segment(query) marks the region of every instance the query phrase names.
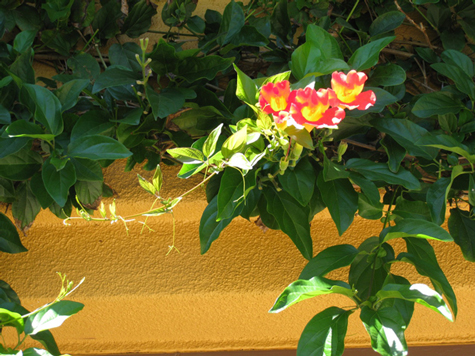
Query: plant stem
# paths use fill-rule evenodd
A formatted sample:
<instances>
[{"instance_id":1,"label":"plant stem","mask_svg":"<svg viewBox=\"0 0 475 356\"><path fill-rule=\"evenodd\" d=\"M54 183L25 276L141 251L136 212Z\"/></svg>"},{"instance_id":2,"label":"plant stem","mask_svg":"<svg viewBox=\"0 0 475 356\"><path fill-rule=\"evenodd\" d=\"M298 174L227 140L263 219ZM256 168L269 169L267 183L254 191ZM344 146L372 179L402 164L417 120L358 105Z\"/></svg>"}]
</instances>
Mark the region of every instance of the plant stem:
<instances>
[{"instance_id":1,"label":"plant stem","mask_svg":"<svg viewBox=\"0 0 475 356\"><path fill-rule=\"evenodd\" d=\"M346 21L347 23L351 18L351 17L353 14L355 10L358 5L360 0L357 0L355 3L355 4L350 12L351 13L347 16ZM342 27L339 32L340 35L343 29L343 27Z\"/></svg>"},{"instance_id":2,"label":"plant stem","mask_svg":"<svg viewBox=\"0 0 475 356\"><path fill-rule=\"evenodd\" d=\"M194 187L186 192L180 196L178 197L181 198L182 198L189 194L195 190L199 187L200 187L206 182L212 178L216 173L217 172L214 172L206 178L199 184Z\"/></svg>"}]
</instances>

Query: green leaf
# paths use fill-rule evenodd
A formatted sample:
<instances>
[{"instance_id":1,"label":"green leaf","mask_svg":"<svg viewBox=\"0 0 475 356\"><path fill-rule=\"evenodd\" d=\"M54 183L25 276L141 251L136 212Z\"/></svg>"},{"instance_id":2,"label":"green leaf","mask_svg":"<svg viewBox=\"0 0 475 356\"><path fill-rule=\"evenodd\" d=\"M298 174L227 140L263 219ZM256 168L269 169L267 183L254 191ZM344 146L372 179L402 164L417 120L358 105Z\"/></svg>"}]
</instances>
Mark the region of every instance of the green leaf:
<instances>
[{"instance_id":1,"label":"green leaf","mask_svg":"<svg viewBox=\"0 0 475 356\"><path fill-rule=\"evenodd\" d=\"M218 44L223 46L231 42L234 36L238 34L244 26L245 22L245 15L243 10L241 6L233 0L225 7L222 19L218 34Z\"/></svg>"},{"instance_id":2,"label":"green leaf","mask_svg":"<svg viewBox=\"0 0 475 356\"><path fill-rule=\"evenodd\" d=\"M99 30L98 33L99 38L109 39L113 37L119 33L119 27L117 22L123 15L121 11L121 4L113 1L109 1L103 5L96 14L91 24L94 31Z\"/></svg>"},{"instance_id":3,"label":"green leaf","mask_svg":"<svg viewBox=\"0 0 475 356\"><path fill-rule=\"evenodd\" d=\"M65 205L69 194L69 188L73 186L76 181L76 173L74 165L68 160L65 165L62 169L58 171L56 167L51 163L51 157L45 161L42 171L42 176L45 188L58 205L62 207Z\"/></svg>"},{"instance_id":4,"label":"green leaf","mask_svg":"<svg viewBox=\"0 0 475 356\"><path fill-rule=\"evenodd\" d=\"M402 299L391 298L393 299L385 299L379 305L378 309L383 308L393 308L394 312L400 314L404 321L406 328L408 327L412 318L414 311L414 304L416 303ZM385 280L385 284L394 284L405 285L410 286L411 284L408 280L403 277L393 274L389 274Z\"/></svg>"},{"instance_id":5,"label":"green leaf","mask_svg":"<svg viewBox=\"0 0 475 356\"><path fill-rule=\"evenodd\" d=\"M205 135L210 132L221 123L224 119L223 114L213 106L206 106L182 112L179 117L175 118L172 122L176 124L180 129L188 134L193 136L197 135L201 136Z\"/></svg>"},{"instance_id":6,"label":"green leaf","mask_svg":"<svg viewBox=\"0 0 475 356\"><path fill-rule=\"evenodd\" d=\"M83 114L77 121L73 127L71 131L71 141L74 141L78 139L81 139L86 136L94 135L98 135L106 132L110 130L114 127L114 123L109 121L109 114L104 110L98 110L92 109Z\"/></svg>"},{"instance_id":7,"label":"green leaf","mask_svg":"<svg viewBox=\"0 0 475 356\"><path fill-rule=\"evenodd\" d=\"M97 162L87 159L75 158L71 158L71 162L75 168L77 179L83 181L103 181L103 175L101 166Z\"/></svg>"},{"instance_id":8,"label":"green leaf","mask_svg":"<svg viewBox=\"0 0 475 356\"><path fill-rule=\"evenodd\" d=\"M209 157L213 155L216 149L216 146L222 130L223 124L221 124L213 130L206 139L203 145L203 153L205 157Z\"/></svg>"},{"instance_id":9,"label":"green leaf","mask_svg":"<svg viewBox=\"0 0 475 356\"><path fill-rule=\"evenodd\" d=\"M405 148L399 145L391 136L387 135L379 142L384 148L388 156L388 167L393 173L397 173L400 168L401 162L405 157L407 152Z\"/></svg>"},{"instance_id":10,"label":"green leaf","mask_svg":"<svg viewBox=\"0 0 475 356\"><path fill-rule=\"evenodd\" d=\"M370 204L376 207L380 205L381 195L378 189L374 183L368 179L355 172L350 172L350 179L352 182L360 187L362 192L367 199Z\"/></svg>"},{"instance_id":11,"label":"green leaf","mask_svg":"<svg viewBox=\"0 0 475 356\"><path fill-rule=\"evenodd\" d=\"M348 62L351 68L361 71L370 68L374 66L378 63L380 51L390 43L397 37L391 36L389 37L385 37L369 43L359 48L355 51L351 57Z\"/></svg>"},{"instance_id":12,"label":"green leaf","mask_svg":"<svg viewBox=\"0 0 475 356\"><path fill-rule=\"evenodd\" d=\"M9 110L8 110L4 107L1 104L0 106L0 124L3 124L7 125L11 123L11 116Z\"/></svg>"},{"instance_id":13,"label":"green leaf","mask_svg":"<svg viewBox=\"0 0 475 356\"><path fill-rule=\"evenodd\" d=\"M451 214L448 220L448 227L451 234L456 244L460 246L465 259L471 262L475 262L475 221L471 219L468 211L464 211L459 209L460 208L451 209Z\"/></svg>"},{"instance_id":14,"label":"green leaf","mask_svg":"<svg viewBox=\"0 0 475 356\"><path fill-rule=\"evenodd\" d=\"M250 221L250 217L257 216L258 212L258 210L257 206L260 199L262 195L262 191L255 187L254 188L250 190L247 194L246 199L243 205L243 208L240 215L244 218Z\"/></svg>"},{"instance_id":15,"label":"green leaf","mask_svg":"<svg viewBox=\"0 0 475 356\"><path fill-rule=\"evenodd\" d=\"M420 201L413 201L407 200L399 196L396 200L396 206L392 213L403 219L410 218L420 220L432 221L431 218L429 208L426 202ZM398 222L399 218L396 218L396 222Z\"/></svg>"},{"instance_id":16,"label":"green leaf","mask_svg":"<svg viewBox=\"0 0 475 356\"><path fill-rule=\"evenodd\" d=\"M452 183L456 177L463 173L463 166L459 165L453 168L450 178L446 177L440 178L434 183L430 187L427 192L426 199L428 206L430 210L432 221L438 225L441 225L445 220L447 202L448 194L451 188Z\"/></svg>"},{"instance_id":17,"label":"green leaf","mask_svg":"<svg viewBox=\"0 0 475 356\"><path fill-rule=\"evenodd\" d=\"M17 230L11 221L2 213L0 213L0 251L12 254L19 253L27 251L27 250L22 244Z\"/></svg>"},{"instance_id":18,"label":"green leaf","mask_svg":"<svg viewBox=\"0 0 475 356\"><path fill-rule=\"evenodd\" d=\"M362 301L368 300L372 296L383 286L388 274L385 264L393 260L394 258L394 253L391 247L386 243L382 245L382 249L378 248L379 242L378 237L372 236L363 242L358 248L361 253L357 255L351 265L348 280L350 285L357 290L358 296ZM381 253L376 253L377 249Z\"/></svg>"},{"instance_id":19,"label":"green leaf","mask_svg":"<svg viewBox=\"0 0 475 356\"><path fill-rule=\"evenodd\" d=\"M384 205L378 201L375 205L364 193L358 193L358 214L365 219L378 220L382 217Z\"/></svg>"},{"instance_id":20,"label":"green leaf","mask_svg":"<svg viewBox=\"0 0 475 356\"><path fill-rule=\"evenodd\" d=\"M23 351L23 356L52 356L52 354L46 350L42 349L34 348L29 348Z\"/></svg>"},{"instance_id":21,"label":"green leaf","mask_svg":"<svg viewBox=\"0 0 475 356\"><path fill-rule=\"evenodd\" d=\"M293 75L299 80L309 75L319 76L331 73L336 70L345 70L349 69L348 65L342 59L327 58L323 55L322 50L309 41L296 49L292 54L290 66Z\"/></svg>"},{"instance_id":22,"label":"green leaf","mask_svg":"<svg viewBox=\"0 0 475 356\"><path fill-rule=\"evenodd\" d=\"M18 180L26 180L33 176L36 172L40 170L43 160L41 156L37 152L33 151L26 147L15 153L0 159L0 177L4 177L4 178L17 181Z\"/></svg>"},{"instance_id":23,"label":"green leaf","mask_svg":"<svg viewBox=\"0 0 475 356\"><path fill-rule=\"evenodd\" d=\"M178 67L179 58L174 47L161 38L155 46L152 52L148 54L148 58L152 58L152 62L150 64L150 68L156 73L160 76L164 76L170 73L175 73ZM141 52L139 47L137 54ZM133 58L134 61L138 64L137 60ZM131 57L130 62L132 61Z\"/></svg>"},{"instance_id":24,"label":"green leaf","mask_svg":"<svg viewBox=\"0 0 475 356\"><path fill-rule=\"evenodd\" d=\"M267 212L271 214L274 217L282 231L289 236L304 257L309 260L313 257L313 248L312 239L310 233L310 226L308 222L309 211L309 207L302 207L294 198L284 191L278 192L272 188L265 188L263 191L265 197L267 201Z\"/></svg>"},{"instance_id":25,"label":"green leaf","mask_svg":"<svg viewBox=\"0 0 475 356\"><path fill-rule=\"evenodd\" d=\"M473 61L468 56L463 53L459 51L453 50L445 50L441 55L442 60L447 64L457 66L460 70L471 78L475 75Z\"/></svg>"},{"instance_id":26,"label":"green leaf","mask_svg":"<svg viewBox=\"0 0 475 356\"><path fill-rule=\"evenodd\" d=\"M125 20L122 28L121 32L131 38L136 38L143 34L149 29L151 25L151 21L152 17L156 14L156 11L152 4L151 4L145 0L140 0L133 6Z\"/></svg>"},{"instance_id":27,"label":"green leaf","mask_svg":"<svg viewBox=\"0 0 475 356\"><path fill-rule=\"evenodd\" d=\"M383 181L389 184L394 184L401 185L410 190L419 190L421 187L418 179L413 176L410 172L404 169L401 169L396 173L391 172L386 164L382 163L377 163L366 159L355 158L348 160L348 161L345 167L355 171L366 177L368 179L374 181Z\"/></svg>"},{"instance_id":28,"label":"green leaf","mask_svg":"<svg viewBox=\"0 0 475 356\"><path fill-rule=\"evenodd\" d=\"M425 61L429 63L434 63L438 62L439 58L435 52L431 49L429 48L415 47L415 49L418 55Z\"/></svg>"},{"instance_id":29,"label":"green leaf","mask_svg":"<svg viewBox=\"0 0 475 356\"><path fill-rule=\"evenodd\" d=\"M21 87L23 83L35 84L35 72L32 66L32 56L33 52L31 49L30 51L26 51L16 58L15 62L10 66L10 70L8 73L12 76L18 87Z\"/></svg>"},{"instance_id":30,"label":"green leaf","mask_svg":"<svg viewBox=\"0 0 475 356\"><path fill-rule=\"evenodd\" d=\"M110 66L102 73L99 76L96 80L93 87L92 92L96 93L104 89L117 86L130 85L135 85L137 81L141 79L140 75L126 67L118 66Z\"/></svg>"},{"instance_id":31,"label":"green leaf","mask_svg":"<svg viewBox=\"0 0 475 356\"><path fill-rule=\"evenodd\" d=\"M216 195L210 202L204 211L201 218L200 223L199 231L201 250L201 254L205 253L210 249L211 243L217 239L222 231L234 218L240 214L243 206L242 204L234 211L234 215L227 219L223 219L218 222L216 219L218 211L217 208L217 201L218 197Z\"/></svg>"},{"instance_id":32,"label":"green leaf","mask_svg":"<svg viewBox=\"0 0 475 356\"><path fill-rule=\"evenodd\" d=\"M61 326L66 319L83 309L84 305L80 303L66 300L62 300L48 307L29 317L28 318L25 324L25 334L30 335L34 335L42 331Z\"/></svg>"},{"instance_id":33,"label":"green leaf","mask_svg":"<svg viewBox=\"0 0 475 356\"><path fill-rule=\"evenodd\" d=\"M86 205L87 209L89 204L93 206L98 203L98 199L100 199L102 192L103 183L95 181L96 182L88 181L90 182L84 181L77 181L74 186L77 197L81 203L81 204Z\"/></svg>"},{"instance_id":34,"label":"green leaf","mask_svg":"<svg viewBox=\"0 0 475 356\"><path fill-rule=\"evenodd\" d=\"M263 35L257 28L249 25L244 25L238 34L232 37L230 44L232 45L231 48L234 46L239 47L246 46L263 47L267 46L269 42L268 38ZM225 54L224 49L219 53Z\"/></svg>"},{"instance_id":35,"label":"green leaf","mask_svg":"<svg viewBox=\"0 0 475 356\"><path fill-rule=\"evenodd\" d=\"M140 46L136 43L132 42L126 42L123 44L114 43L109 50L109 59L112 65L120 66L125 67L131 70L136 72L141 71L141 67L136 58L136 54L141 54ZM160 41L164 41L161 38Z\"/></svg>"},{"instance_id":36,"label":"green leaf","mask_svg":"<svg viewBox=\"0 0 475 356\"><path fill-rule=\"evenodd\" d=\"M35 119L45 126L49 132L55 135L59 135L63 130L63 121L61 115L61 104L58 98L49 90L38 85L25 84L22 86L20 98L23 104L25 104L34 115Z\"/></svg>"},{"instance_id":37,"label":"green leaf","mask_svg":"<svg viewBox=\"0 0 475 356\"><path fill-rule=\"evenodd\" d=\"M475 163L475 155L469 154L470 149L465 145L459 142L453 137L448 135L441 134L439 135L427 135L420 138L416 143L417 145L433 147L457 153L468 160L472 163Z\"/></svg>"},{"instance_id":38,"label":"green leaf","mask_svg":"<svg viewBox=\"0 0 475 356\"><path fill-rule=\"evenodd\" d=\"M30 182L30 186L34 195L35 195L42 208L45 209L49 207L54 201L54 200L50 195L46 189L42 178L42 172L38 172L31 178Z\"/></svg>"},{"instance_id":39,"label":"green leaf","mask_svg":"<svg viewBox=\"0 0 475 356\"><path fill-rule=\"evenodd\" d=\"M179 62L178 70L176 75L190 83L194 82L200 79L206 79L211 80L215 78L218 72L223 71L229 67L234 62L234 58L225 58L214 55L209 55L205 57L189 57Z\"/></svg>"},{"instance_id":40,"label":"green leaf","mask_svg":"<svg viewBox=\"0 0 475 356\"><path fill-rule=\"evenodd\" d=\"M26 31L22 31L15 36L13 44L13 49L17 51L18 53L22 53L28 50L32 45L36 36L37 32L37 30L28 30Z\"/></svg>"},{"instance_id":41,"label":"green leaf","mask_svg":"<svg viewBox=\"0 0 475 356\"><path fill-rule=\"evenodd\" d=\"M189 164L193 164L205 162L205 158L203 154L200 150L193 148L174 148L172 149L168 149L167 151L170 155L178 160L183 163Z\"/></svg>"},{"instance_id":42,"label":"green leaf","mask_svg":"<svg viewBox=\"0 0 475 356\"><path fill-rule=\"evenodd\" d=\"M22 230L28 227L34 220L41 209L41 206L32 191L30 186L30 182L28 181L21 184L17 189L17 199L12 205L12 214L14 218L18 220L16 223Z\"/></svg>"},{"instance_id":43,"label":"green leaf","mask_svg":"<svg viewBox=\"0 0 475 356\"><path fill-rule=\"evenodd\" d=\"M185 103L185 99L183 95L179 90L175 89L163 89L160 93L156 93L151 87L147 87L146 92L147 98L152 108L153 115L155 120L158 118L163 119L170 115L175 113L181 109Z\"/></svg>"},{"instance_id":44,"label":"green leaf","mask_svg":"<svg viewBox=\"0 0 475 356\"><path fill-rule=\"evenodd\" d=\"M226 139L222 146L221 151L224 158L229 158L238 152L242 152L246 146L247 140L247 125Z\"/></svg>"},{"instance_id":45,"label":"green leaf","mask_svg":"<svg viewBox=\"0 0 475 356\"><path fill-rule=\"evenodd\" d=\"M434 115L442 115L450 113L456 114L460 112L464 107L463 103L461 102L459 98L448 92L439 91L439 92L430 93L422 95L417 101L414 105L412 111L415 115L419 117L424 118L430 117Z\"/></svg>"},{"instance_id":46,"label":"green leaf","mask_svg":"<svg viewBox=\"0 0 475 356\"><path fill-rule=\"evenodd\" d=\"M270 214L267 208L267 201L264 194L261 194L261 196L258 202L257 207L259 211L259 217L258 221L260 221L266 227L270 229L276 230L280 230L279 225L277 222L276 218L272 215Z\"/></svg>"},{"instance_id":47,"label":"green leaf","mask_svg":"<svg viewBox=\"0 0 475 356\"><path fill-rule=\"evenodd\" d=\"M24 326L24 321L21 317L21 314L1 307L6 305L4 304L0 304L0 324L1 322L3 328L3 326L11 326L16 328L17 332L18 336L19 335L23 332Z\"/></svg>"},{"instance_id":48,"label":"green leaf","mask_svg":"<svg viewBox=\"0 0 475 356\"><path fill-rule=\"evenodd\" d=\"M443 63L436 63L431 65L431 67L441 74L453 80L457 88L462 92L470 96L474 101L475 97L475 86L471 77L470 77L461 69L454 65Z\"/></svg>"},{"instance_id":49,"label":"green leaf","mask_svg":"<svg viewBox=\"0 0 475 356\"><path fill-rule=\"evenodd\" d=\"M368 81L368 82L364 84L368 87L377 86L395 86L404 83L406 79L406 74L405 70L401 67L395 64L389 63L389 64L376 67Z\"/></svg>"},{"instance_id":50,"label":"green leaf","mask_svg":"<svg viewBox=\"0 0 475 356\"><path fill-rule=\"evenodd\" d=\"M160 191L163 184L163 177L160 165L157 165L156 169L152 178L152 184L154 188L157 192L158 195Z\"/></svg>"},{"instance_id":51,"label":"green leaf","mask_svg":"<svg viewBox=\"0 0 475 356\"><path fill-rule=\"evenodd\" d=\"M327 248L319 253L307 263L307 264L300 274L299 279L310 279L315 276L323 277L330 272L337 269L348 266L352 263L359 251L352 245L345 244L343 245L337 245Z\"/></svg>"},{"instance_id":52,"label":"green leaf","mask_svg":"<svg viewBox=\"0 0 475 356\"><path fill-rule=\"evenodd\" d=\"M307 206L312 198L316 182L316 172L308 159L304 158L299 161L295 168L286 170L284 175L279 175L278 179L284 190L294 198L303 206Z\"/></svg>"},{"instance_id":53,"label":"green leaf","mask_svg":"<svg viewBox=\"0 0 475 356\"><path fill-rule=\"evenodd\" d=\"M235 215L235 211L239 205L240 205L246 200L246 192L253 188L255 185L255 176L251 173L244 178L242 174L239 170L230 168L225 170L221 182L217 200L218 211L216 219L218 221L224 219L228 219Z\"/></svg>"},{"instance_id":54,"label":"green leaf","mask_svg":"<svg viewBox=\"0 0 475 356\"><path fill-rule=\"evenodd\" d=\"M101 71L98 63L93 56L87 53L81 53L77 55L68 59L67 63L69 67L73 70L73 74L81 79L85 79L93 81L100 75ZM102 11L103 7L100 11Z\"/></svg>"},{"instance_id":55,"label":"green leaf","mask_svg":"<svg viewBox=\"0 0 475 356\"><path fill-rule=\"evenodd\" d=\"M327 155L324 155L323 174L324 179L326 182L337 179L342 179L347 178L350 176L350 172L346 171L345 167L332 161L325 156Z\"/></svg>"},{"instance_id":56,"label":"green leaf","mask_svg":"<svg viewBox=\"0 0 475 356\"><path fill-rule=\"evenodd\" d=\"M344 340L346 335L348 323L348 319L352 312L335 307L330 307L314 316L306 326L303 331L298 344L297 352L297 356L319 355L338 356L342 356L344 349Z\"/></svg>"},{"instance_id":57,"label":"green leaf","mask_svg":"<svg viewBox=\"0 0 475 356\"><path fill-rule=\"evenodd\" d=\"M278 297L269 312L273 313L277 313L293 305L302 301L319 295L330 294L334 293L344 295L351 299L354 297L354 293L348 284L341 281L330 280L322 277L315 276L309 280L298 280L290 284Z\"/></svg>"},{"instance_id":58,"label":"green leaf","mask_svg":"<svg viewBox=\"0 0 475 356\"><path fill-rule=\"evenodd\" d=\"M455 317L457 314L457 303L454 291L443 272L437 263L433 248L430 245L426 240L420 240L416 244L415 239L409 240L411 238L405 238L410 253L402 253L398 255L397 259L404 262L414 265L418 273L423 276L429 277L433 285L437 292L444 294L452 310ZM425 244L421 244L422 241Z\"/></svg>"},{"instance_id":59,"label":"green leaf","mask_svg":"<svg viewBox=\"0 0 475 356\"><path fill-rule=\"evenodd\" d=\"M436 240L446 242L454 241L453 240L449 233L435 223L423 220L406 218L402 220L395 225L384 229L380 234L381 242L385 242L395 238L406 237L413 237Z\"/></svg>"},{"instance_id":60,"label":"green leaf","mask_svg":"<svg viewBox=\"0 0 475 356\"><path fill-rule=\"evenodd\" d=\"M323 174L320 174L317 180L317 184L322 196L324 202L327 207L340 235L342 235L348 228L351 224L358 207L358 196L348 179L338 179L327 182L324 181Z\"/></svg>"},{"instance_id":61,"label":"green leaf","mask_svg":"<svg viewBox=\"0 0 475 356\"><path fill-rule=\"evenodd\" d=\"M337 41L330 33L321 27L313 24L308 24L306 31L306 41L312 44L321 50L322 50L322 55L326 58L330 58L343 60L344 58L340 49L340 47Z\"/></svg>"},{"instance_id":62,"label":"green leaf","mask_svg":"<svg viewBox=\"0 0 475 356\"><path fill-rule=\"evenodd\" d=\"M403 22L406 17L405 14L399 11L389 11L379 16L374 20L369 28L369 34L372 36L380 35L386 32L392 31L399 27Z\"/></svg>"},{"instance_id":63,"label":"green leaf","mask_svg":"<svg viewBox=\"0 0 475 356\"><path fill-rule=\"evenodd\" d=\"M90 84L89 80L83 79L76 79L68 82L64 84L58 89L54 93L58 98L61 104L61 111L63 112L75 106L83 89L84 89Z\"/></svg>"},{"instance_id":64,"label":"green leaf","mask_svg":"<svg viewBox=\"0 0 475 356\"><path fill-rule=\"evenodd\" d=\"M0 201L6 203L10 203L14 201L15 199L15 189L13 183L13 181L7 179L1 178L0 179Z\"/></svg>"},{"instance_id":65,"label":"green leaf","mask_svg":"<svg viewBox=\"0 0 475 356\"><path fill-rule=\"evenodd\" d=\"M258 88L254 81L243 72L233 63L235 70L237 74L237 83L236 96L241 100L251 105L257 104Z\"/></svg>"},{"instance_id":66,"label":"green leaf","mask_svg":"<svg viewBox=\"0 0 475 356\"><path fill-rule=\"evenodd\" d=\"M94 160L111 159L113 160L118 159L126 158L132 154L126 147L117 141L109 137L98 135L89 135L81 138L81 140L76 140L70 143L68 147L68 152L69 156L77 158L82 158Z\"/></svg>"},{"instance_id":67,"label":"green leaf","mask_svg":"<svg viewBox=\"0 0 475 356\"><path fill-rule=\"evenodd\" d=\"M383 89L375 87L365 87L373 91L377 99L375 104L371 107L365 110L360 110L356 109L348 113L348 117L360 117L369 113L379 113L383 111L387 106L392 104L398 101L398 98L389 92Z\"/></svg>"},{"instance_id":68,"label":"green leaf","mask_svg":"<svg viewBox=\"0 0 475 356\"><path fill-rule=\"evenodd\" d=\"M400 314L396 313L393 308L381 308L376 311L366 306L364 306L361 311L360 317L369 335L370 335L372 348L382 356L405 356L408 354L406 341L404 335L404 333L406 326L404 321Z\"/></svg>"},{"instance_id":69,"label":"green leaf","mask_svg":"<svg viewBox=\"0 0 475 356\"><path fill-rule=\"evenodd\" d=\"M427 307L439 313L451 321L453 321L452 315L441 295L424 284L403 285L399 284L387 284L379 291L376 294L380 301L390 298L396 298L418 303Z\"/></svg>"},{"instance_id":70,"label":"green leaf","mask_svg":"<svg viewBox=\"0 0 475 356\"><path fill-rule=\"evenodd\" d=\"M288 12L288 1L284 0L279 0L275 6L272 13L270 18L272 35L273 34L278 37L285 43L289 43L293 34L292 26Z\"/></svg>"},{"instance_id":71,"label":"green leaf","mask_svg":"<svg viewBox=\"0 0 475 356\"><path fill-rule=\"evenodd\" d=\"M231 157L226 163L227 166L233 167L244 170L245 171L251 170L253 166L252 165L243 153L236 153L231 156Z\"/></svg>"},{"instance_id":72,"label":"green leaf","mask_svg":"<svg viewBox=\"0 0 475 356\"><path fill-rule=\"evenodd\" d=\"M30 335L31 338L40 342L52 355L56 356L60 356L61 354L56 343L54 338L50 331L46 330L39 332L34 335Z\"/></svg>"},{"instance_id":73,"label":"green leaf","mask_svg":"<svg viewBox=\"0 0 475 356\"><path fill-rule=\"evenodd\" d=\"M23 137L36 138L46 140L53 140L56 135L49 134L45 134L41 126L24 120L17 120L8 126L5 131L10 137Z\"/></svg>"},{"instance_id":74,"label":"green leaf","mask_svg":"<svg viewBox=\"0 0 475 356\"><path fill-rule=\"evenodd\" d=\"M382 119L376 119L371 122L376 129L389 135L400 145L406 149L409 155L421 157L431 160L437 156L438 150L434 148L426 147L421 147L415 144L422 136L430 134L427 130L411 121L404 119L397 119L386 118Z\"/></svg>"}]
</instances>

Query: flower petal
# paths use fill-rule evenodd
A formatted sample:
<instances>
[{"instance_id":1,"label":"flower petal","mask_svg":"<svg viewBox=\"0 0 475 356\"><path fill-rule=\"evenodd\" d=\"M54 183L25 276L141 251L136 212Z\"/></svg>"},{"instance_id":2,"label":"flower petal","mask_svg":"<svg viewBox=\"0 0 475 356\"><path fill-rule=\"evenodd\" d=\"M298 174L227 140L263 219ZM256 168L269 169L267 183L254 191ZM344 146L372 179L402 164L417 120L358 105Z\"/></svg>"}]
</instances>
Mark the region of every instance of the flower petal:
<instances>
[{"instance_id":1,"label":"flower petal","mask_svg":"<svg viewBox=\"0 0 475 356\"><path fill-rule=\"evenodd\" d=\"M262 87L259 99L259 103L263 111L268 114L278 114L279 111L286 109L289 105L288 100L290 93L290 83L287 81L282 81L277 83L268 83Z\"/></svg>"},{"instance_id":2,"label":"flower petal","mask_svg":"<svg viewBox=\"0 0 475 356\"><path fill-rule=\"evenodd\" d=\"M362 91L367 78L366 74L362 72L358 72L352 69L346 76L343 72L335 72L332 74L332 78L331 82L332 88L340 102L347 103L353 102L356 98Z\"/></svg>"}]
</instances>

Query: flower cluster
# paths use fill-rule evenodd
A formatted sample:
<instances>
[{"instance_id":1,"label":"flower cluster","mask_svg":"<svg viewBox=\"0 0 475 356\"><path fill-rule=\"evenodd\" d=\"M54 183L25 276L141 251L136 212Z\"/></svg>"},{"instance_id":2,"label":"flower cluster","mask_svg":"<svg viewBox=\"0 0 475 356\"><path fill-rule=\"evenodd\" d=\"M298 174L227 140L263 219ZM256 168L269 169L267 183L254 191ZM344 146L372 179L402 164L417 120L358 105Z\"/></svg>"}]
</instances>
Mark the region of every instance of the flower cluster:
<instances>
[{"instance_id":1,"label":"flower cluster","mask_svg":"<svg viewBox=\"0 0 475 356\"><path fill-rule=\"evenodd\" d=\"M347 75L342 72L336 72L332 73L331 88L315 90L308 87L304 89L290 90L290 83L286 81L275 83L268 83L262 87L259 100L261 110L268 114L272 114L275 122L279 128L284 129L289 125L305 127L310 132L313 128L337 128L339 123L345 118L345 109L354 109L365 110L374 105L376 97L373 91L363 91L364 84L367 79L366 73L351 70Z\"/></svg>"}]
</instances>

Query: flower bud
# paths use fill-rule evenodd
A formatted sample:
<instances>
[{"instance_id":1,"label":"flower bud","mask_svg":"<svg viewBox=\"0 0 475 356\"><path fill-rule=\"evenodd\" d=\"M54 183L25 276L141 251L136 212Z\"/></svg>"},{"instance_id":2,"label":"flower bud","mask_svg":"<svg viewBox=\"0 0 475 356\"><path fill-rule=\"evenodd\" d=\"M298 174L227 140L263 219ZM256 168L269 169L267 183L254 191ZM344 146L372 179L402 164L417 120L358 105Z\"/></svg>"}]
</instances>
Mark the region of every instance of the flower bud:
<instances>
[{"instance_id":1,"label":"flower bud","mask_svg":"<svg viewBox=\"0 0 475 356\"><path fill-rule=\"evenodd\" d=\"M285 157L282 157L279 163L279 169L280 167L279 174L282 175L283 175L288 167L289 163L290 162L286 160Z\"/></svg>"},{"instance_id":2,"label":"flower bud","mask_svg":"<svg viewBox=\"0 0 475 356\"><path fill-rule=\"evenodd\" d=\"M338 158L338 162L341 162L342 158L342 156L346 153L348 146L347 142L341 141L339 145L337 150Z\"/></svg>"}]
</instances>

